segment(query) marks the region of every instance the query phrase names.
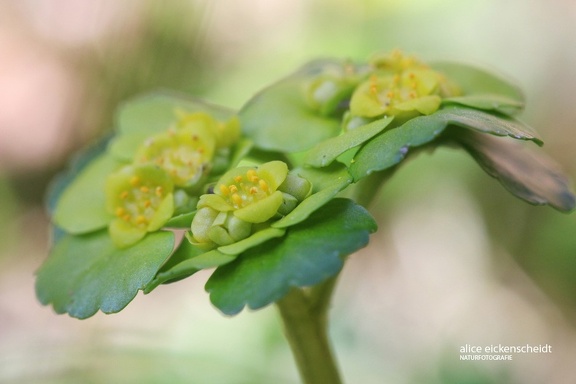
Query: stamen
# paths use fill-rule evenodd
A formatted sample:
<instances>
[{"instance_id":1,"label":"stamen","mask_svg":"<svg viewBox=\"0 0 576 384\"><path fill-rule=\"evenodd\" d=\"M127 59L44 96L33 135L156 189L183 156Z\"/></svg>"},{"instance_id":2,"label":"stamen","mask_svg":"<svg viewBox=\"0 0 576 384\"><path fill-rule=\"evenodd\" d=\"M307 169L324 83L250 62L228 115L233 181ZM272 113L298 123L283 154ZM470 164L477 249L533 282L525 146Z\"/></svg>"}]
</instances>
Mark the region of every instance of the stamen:
<instances>
[{"instance_id":1,"label":"stamen","mask_svg":"<svg viewBox=\"0 0 576 384\"><path fill-rule=\"evenodd\" d=\"M148 193L149 192L149 188L146 186L141 186L140 189L140 191L144 193Z\"/></svg>"},{"instance_id":2,"label":"stamen","mask_svg":"<svg viewBox=\"0 0 576 384\"><path fill-rule=\"evenodd\" d=\"M157 186L159 187L156 187L155 192L156 196L161 197L163 193L163 188L161 186Z\"/></svg>"},{"instance_id":3,"label":"stamen","mask_svg":"<svg viewBox=\"0 0 576 384\"><path fill-rule=\"evenodd\" d=\"M240 183L243 179L244 178L240 175L239 175L235 177L234 176L234 180L238 183Z\"/></svg>"},{"instance_id":4,"label":"stamen","mask_svg":"<svg viewBox=\"0 0 576 384\"><path fill-rule=\"evenodd\" d=\"M132 176L130 180L130 184L135 187L140 183L140 178L137 176Z\"/></svg>"},{"instance_id":5,"label":"stamen","mask_svg":"<svg viewBox=\"0 0 576 384\"><path fill-rule=\"evenodd\" d=\"M260 179L258 183L261 190L265 192L267 192L269 189L269 187L266 181L262 179Z\"/></svg>"},{"instance_id":6,"label":"stamen","mask_svg":"<svg viewBox=\"0 0 576 384\"><path fill-rule=\"evenodd\" d=\"M121 217L126 213L126 210L122 207L117 207L116 210L116 216Z\"/></svg>"},{"instance_id":7,"label":"stamen","mask_svg":"<svg viewBox=\"0 0 576 384\"><path fill-rule=\"evenodd\" d=\"M147 219L142 215L138 215L136 218L136 223L139 224L143 224L147 222Z\"/></svg>"},{"instance_id":8,"label":"stamen","mask_svg":"<svg viewBox=\"0 0 576 384\"><path fill-rule=\"evenodd\" d=\"M144 203L144 207L147 208L149 208L152 204L151 200L146 200Z\"/></svg>"},{"instance_id":9,"label":"stamen","mask_svg":"<svg viewBox=\"0 0 576 384\"><path fill-rule=\"evenodd\" d=\"M230 192L230 190L224 185L222 183L219 187L222 194L224 195L228 195Z\"/></svg>"},{"instance_id":10,"label":"stamen","mask_svg":"<svg viewBox=\"0 0 576 384\"><path fill-rule=\"evenodd\" d=\"M231 185L228 187L230 192L233 193L237 193L238 191L238 189L236 185Z\"/></svg>"},{"instance_id":11,"label":"stamen","mask_svg":"<svg viewBox=\"0 0 576 384\"><path fill-rule=\"evenodd\" d=\"M235 193L231 196L234 203L235 204L238 206L241 206L243 201L241 197L236 193Z\"/></svg>"},{"instance_id":12,"label":"stamen","mask_svg":"<svg viewBox=\"0 0 576 384\"><path fill-rule=\"evenodd\" d=\"M249 193L253 195L257 193L258 193L258 188L253 186L253 187L250 188Z\"/></svg>"},{"instance_id":13,"label":"stamen","mask_svg":"<svg viewBox=\"0 0 576 384\"><path fill-rule=\"evenodd\" d=\"M125 191L121 192L119 196L121 200L122 199L123 200L127 198L129 194L129 192L128 191Z\"/></svg>"}]
</instances>

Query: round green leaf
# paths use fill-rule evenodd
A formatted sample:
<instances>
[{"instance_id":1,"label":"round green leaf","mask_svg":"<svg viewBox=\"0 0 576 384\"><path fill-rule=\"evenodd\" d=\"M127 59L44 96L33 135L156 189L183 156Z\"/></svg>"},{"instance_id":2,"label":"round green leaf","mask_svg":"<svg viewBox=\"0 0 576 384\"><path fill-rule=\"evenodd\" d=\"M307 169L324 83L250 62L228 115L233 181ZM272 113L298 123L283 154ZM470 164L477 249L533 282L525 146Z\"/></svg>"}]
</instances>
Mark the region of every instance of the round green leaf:
<instances>
[{"instance_id":1,"label":"round green leaf","mask_svg":"<svg viewBox=\"0 0 576 384\"><path fill-rule=\"evenodd\" d=\"M77 236L64 236L53 248L49 257L37 272L36 293L41 303L45 305L51 304L57 313L67 313L71 316L82 319L92 316L99 310L105 313L114 313L120 311L136 296L137 292L148 284L172 251L174 243L174 235L170 232L158 232L149 234L141 241L129 248L119 249L115 247L106 231Z\"/></svg>"},{"instance_id":2,"label":"round green leaf","mask_svg":"<svg viewBox=\"0 0 576 384\"><path fill-rule=\"evenodd\" d=\"M310 148L326 139L337 135L340 130L340 119L335 117L325 117L308 105L304 93L304 85L315 75L321 72L324 66L335 65L335 61L316 61L305 66L294 74L279 82L265 89L256 95L243 107L239 113L242 129L247 136L252 139L257 147L268 150L275 150L285 152L299 152Z\"/></svg>"},{"instance_id":3,"label":"round green leaf","mask_svg":"<svg viewBox=\"0 0 576 384\"><path fill-rule=\"evenodd\" d=\"M232 110L219 106L214 105L201 100L192 98L186 95L173 92L156 92L150 94L138 97L127 102L120 108L116 119L117 126L121 134L138 135L144 135L149 136L164 131L176 122L179 111L190 112L204 111L209 113L219 120L228 120L235 114ZM128 146L132 139L128 139Z\"/></svg>"},{"instance_id":4,"label":"round green leaf","mask_svg":"<svg viewBox=\"0 0 576 384\"><path fill-rule=\"evenodd\" d=\"M519 87L509 80L485 70L477 67L465 64L452 62L437 62L430 64L433 69L443 73L448 79L458 85L461 90L463 95L467 97L471 95L478 96L494 95L501 98L500 100L508 100L512 103L508 106L512 108L506 112L517 112L522 109L524 102L524 97ZM460 99L466 103L472 102L471 99ZM491 109L499 110L499 106ZM465 104L471 106L475 105Z\"/></svg>"},{"instance_id":5,"label":"round green leaf","mask_svg":"<svg viewBox=\"0 0 576 384\"><path fill-rule=\"evenodd\" d=\"M376 224L368 212L362 207L347 199L334 199L312 215L309 220L289 228L284 237L271 240L242 254L233 262L218 268L207 282L206 289L210 294L211 302L225 314L230 315L238 314L246 304L251 309L261 308L283 297L291 287L302 287L315 285L336 274L342 269L344 257L366 245L369 239L369 234L376 230Z\"/></svg>"},{"instance_id":6,"label":"round green leaf","mask_svg":"<svg viewBox=\"0 0 576 384\"><path fill-rule=\"evenodd\" d=\"M113 217L106 211L106 205L105 186L107 176L121 166L119 162L107 154L101 154L83 169L63 191L56 202L53 214L53 220L55 224L70 233L77 234L85 233L101 229L107 225Z\"/></svg>"}]
</instances>

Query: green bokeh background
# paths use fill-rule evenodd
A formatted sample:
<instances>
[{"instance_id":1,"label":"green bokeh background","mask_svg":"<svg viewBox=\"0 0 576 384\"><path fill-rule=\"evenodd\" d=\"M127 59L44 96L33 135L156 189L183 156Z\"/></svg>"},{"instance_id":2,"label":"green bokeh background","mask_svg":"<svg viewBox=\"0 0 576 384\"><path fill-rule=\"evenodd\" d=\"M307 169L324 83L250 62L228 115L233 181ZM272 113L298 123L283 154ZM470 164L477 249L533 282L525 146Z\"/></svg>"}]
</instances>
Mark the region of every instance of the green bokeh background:
<instances>
[{"instance_id":1,"label":"green bokeh background","mask_svg":"<svg viewBox=\"0 0 576 384\"><path fill-rule=\"evenodd\" d=\"M491 68L515 80L527 94L527 109L521 118L538 129L545 141L544 149L576 180L573 92L576 87L576 4L560 0L330 0L266 0L92 1L90 5L72 1L5 1L0 4L0 117L0 305L0 383L297 383L297 375L273 308L226 318L212 308L203 289L206 274L160 289L147 296L140 295L123 313L80 321L56 315L35 300L33 274L47 254L48 230L42 203L49 180L64 167L70 155L112 127L114 107L127 98L159 87L187 92L238 109L255 92L313 58L331 56L364 60L373 52L398 48L426 59L455 59ZM373 208L381 229L372 238L374 245L349 259L336 294L331 332L346 383L564 383L576 381L571 365L576 355L576 215L563 215L546 207L533 207L515 199L489 177L464 153L448 148L421 155L400 169ZM552 355L515 355L513 362L459 362L459 346L466 344L552 344ZM53 124L54 145L38 153L32 144L45 129L41 106L21 96L24 83L44 103L60 102L65 111ZM34 76L55 65L67 88L46 87ZM28 73L17 64L19 56L31 58Z\"/></svg>"}]
</instances>

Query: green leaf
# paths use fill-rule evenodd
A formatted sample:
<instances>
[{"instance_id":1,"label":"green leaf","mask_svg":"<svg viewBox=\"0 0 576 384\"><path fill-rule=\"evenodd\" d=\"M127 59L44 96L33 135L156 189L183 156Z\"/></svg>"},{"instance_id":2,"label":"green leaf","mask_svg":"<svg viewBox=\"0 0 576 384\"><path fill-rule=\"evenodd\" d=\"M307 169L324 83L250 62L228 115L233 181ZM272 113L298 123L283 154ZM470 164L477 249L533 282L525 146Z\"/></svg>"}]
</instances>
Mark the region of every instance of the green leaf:
<instances>
[{"instance_id":1,"label":"green leaf","mask_svg":"<svg viewBox=\"0 0 576 384\"><path fill-rule=\"evenodd\" d=\"M95 158L77 174L74 180L64 189L56 203L53 215L53 221L60 227L69 233L78 234L94 231L105 227L113 217L106 211L106 204L105 185L107 176L121 166L119 162L107 154L101 154Z\"/></svg>"},{"instance_id":2,"label":"green leaf","mask_svg":"<svg viewBox=\"0 0 576 384\"><path fill-rule=\"evenodd\" d=\"M362 147L350 166L350 172L356 181L375 171L383 170L391 167L403 160L411 148L417 147L431 142L441 134L447 126L453 125L484 133L500 136L507 136L523 140L531 140L540 145L542 141L530 127L512 118L501 117L485 112L467 108L457 107L451 107L440 110L432 115L413 118L399 127L389 130L378 136Z\"/></svg>"},{"instance_id":3,"label":"green leaf","mask_svg":"<svg viewBox=\"0 0 576 384\"><path fill-rule=\"evenodd\" d=\"M175 123L178 117L177 112L182 111L188 113L202 111L207 112L212 115L218 120L224 121L229 119L235 114L232 110L219 106L214 105L198 99L192 98L184 94L162 91L140 96L125 103L120 109L116 118L117 122L117 127L121 134L127 134L144 135L149 136L164 131Z\"/></svg>"},{"instance_id":4,"label":"green leaf","mask_svg":"<svg viewBox=\"0 0 576 384\"><path fill-rule=\"evenodd\" d=\"M523 108L524 102L524 97L522 92L516 85L500 76L480 68L460 63L448 62L438 62L430 64L432 68L443 73L451 81L457 84L465 97L457 101L452 99L451 102L455 102L481 109L491 109L506 113L517 113ZM499 99L502 104L489 106L491 105L483 102L479 104L478 100L474 101L468 96L476 96L480 98L488 99L492 95Z\"/></svg>"},{"instance_id":5,"label":"green leaf","mask_svg":"<svg viewBox=\"0 0 576 384\"><path fill-rule=\"evenodd\" d=\"M77 153L73 158L67 170L59 174L52 182L49 187L46 200L48 213L53 214L53 213L62 194L75 179L79 173L83 171L95 158L101 156L106 149L112 136L108 135L99 140L94 144Z\"/></svg>"},{"instance_id":6,"label":"green leaf","mask_svg":"<svg viewBox=\"0 0 576 384\"><path fill-rule=\"evenodd\" d=\"M285 231L284 229L270 228L259 230L247 238L232 244L224 246L219 246L218 251L224 254L231 255L237 255L270 239L280 237L284 235Z\"/></svg>"},{"instance_id":7,"label":"green leaf","mask_svg":"<svg viewBox=\"0 0 576 384\"><path fill-rule=\"evenodd\" d=\"M315 211L328 202L341 191L345 189L352 181L350 175L344 167L334 164L333 166L317 169L312 168L300 169L294 171L312 183L313 187L312 194L301 202L295 209L283 218L272 224L273 228L285 228L299 223L305 220Z\"/></svg>"},{"instance_id":8,"label":"green leaf","mask_svg":"<svg viewBox=\"0 0 576 384\"><path fill-rule=\"evenodd\" d=\"M182 214L172 217L169 221L164 224L164 227L168 228L172 228L189 229L191 225L193 219L196 213L196 209L192 212Z\"/></svg>"},{"instance_id":9,"label":"green leaf","mask_svg":"<svg viewBox=\"0 0 576 384\"><path fill-rule=\"evenodd\" d=\"M473 95L445 98L441 100L444 105L451 105L455 104L483 110L494 111L509 115L517 114L523 107L523 103L509 97L493 94L471 94Z\"/></svg>"},{"instance_id":10,"label":"green leaf","mask_svg":"<svg viewBox=\"0 0 576 384\"><path fill-rule=\"evenodd\" d=\"M537 133L529 126L516 119L467 108L457 107L449 107L441 110L430 116L434 116L434 118L444 121L446 125L454 125L498 136L507 136L521 140L530 140L539 145L543 144Z\"/></svg>"},{"instance_id":11,"label":"green leaf","mask_svg":"<svg viewBox=\"0 0 576 384\"><path fill-rule=\"evenodd\" d=\"M340 131L340 118L320 116L320 113L307 104L304 89L305 85L315 75L321 72L326 65L334 65L334 61L316 61L305 66L294 74L267 88L256 95L243 107L239 113L242 128L245 134L252 139L257 147L267 150L275 150L285 152L299 152L310 148L326 139L337 135Z\"/></svg>"},{"instance_id":12,"label":"green leaf","mask_svg":"<svg viewBox=\"0 0 576 384\"><path fill-rule=\"evenodd\" d=\"M315 285L336 274L342 269L344 257L366 245L369 239L369 234L376 230L376 223L364 208L347 199L334 199L312 215L309 220L289 228L285 237L271 240L242 254L233 262L218 268L207 282L206 288L214 305L227 315L238 314L246 304L251 309L261 308L283 297L291 287L303 287Z\"/></svg>"},{"instance_id":13,"label":"green leaf","mask_svg":"<svg viewBox=\"0 0 576 384\"><path fill-rule=\"evenodd\" d=\"M376 135L386 128L392 121L394 117L385 117L376 121L353 129L346 132L339 136L330 138L320 143L307 153L305 163L317 167L324 167L328 165L347 150L362 144Z\"/></svg>"},{"instance_id":14,"label":"green leaf","mask_svg":"<svg viewBox=\"0 0 576 384\"><path fill-rule=\"evenodd\" d=\"M516 196L534 205L549 205L560 211L567 212L574 210L576 203L575 197L569 186L569 181L558 165L543 152L528 147L518 142L470 132L455 131L453 136L473 157L486 172L495 178L509 191Z\"/></svg>"},{"instance_id":15,"label":"green leaf","mask_svg":"<svg viewBox=\"0 0 576 384\"><path fill-rule=\"evenodd\" d=\"M142 133L134 132L127 134L118 134L110 143L108 150L113 156L122 161L128 162L132 162L137 151L142 144L150 135L149 133Z\"/></svg>"},{"instance_id":16,"label":"green leaf","mask_svg":"<svg viewBox=\"0 0 576 384\"><path fill-rule=\"evenodd\" d=\"M57 313L67 313L71 316L82 319L90 317L100 310L105 313L114 313L120 311L136 296L137 292L148 284L172 251L174 243L174 235L170 232L158 232L149 234L141 241L130 248L122 249L115 248L106 230L79 236L65 236L54 246L49 257L37 272L36 293L41 303L45 305L51 304Z\"/></svg>"},{"instance_id":17,"label":"green leaf","mask_svg":"<svg viewBox=\"0 0 576 384\"><path fill-rule=\"evenodd\" d=\"M182 243L150 283L143 289L146 295L160 285L175 282L188 277L203 269L213 268L233 261L238 255L229 255L222 253L217 250L212 250L207 252L193 245L188 240L183 239Z\"/></svg>"}]
</instances>

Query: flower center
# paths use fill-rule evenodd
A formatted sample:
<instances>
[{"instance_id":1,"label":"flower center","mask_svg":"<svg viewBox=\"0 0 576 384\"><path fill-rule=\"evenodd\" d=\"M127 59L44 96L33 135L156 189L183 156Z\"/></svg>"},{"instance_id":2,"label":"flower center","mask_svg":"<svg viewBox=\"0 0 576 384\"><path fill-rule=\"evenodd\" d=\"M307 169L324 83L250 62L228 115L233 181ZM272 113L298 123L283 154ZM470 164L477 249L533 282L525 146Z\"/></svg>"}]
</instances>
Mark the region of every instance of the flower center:
<instances>
[{"instance_id":1,"label":"flower center","mask_svg":"<svg viewBox=\"0 0 576 384\"><path fill-rule=\"evenodd\" d=\"M371 76L369 90L371 97L378 101L382 106L386 107L393 106L394 104L417 98L423 96L419 90L418 85L419 79L414 73L410 72L405 76L394 75L389 83L385 85L378 81L376 76Z\"/></svg>"},{"instance_id":2,"label":"flower center","mask_svg":"<svg viewBox=\"0 0 576 384\"><path fill-rule=\"evenodd\" d=\"M150 163L155 164L164 169L171 177L176 186L189 186L194 184L207 172L212 159L213 147L213 143L206 142L202 137L192 130L183 128L178 130L171 129L166 133L161 134L151 138L146 141L137 157L137 161L141 163Z\"/></svg>"},{"instance_id":3,"label":"flower center","mask_svg":"<svg viewBox=\"0 0 576 384\"><path fill-rule=\"evenodd\" d=\"M258 176L256 170L250 169L243 175L238 175L233 178L234 182L228 185L224 184L220 184L218 190L220 195L222 196L236 209L242 208L252 203L263 199L270 195L270 189L268 183L263 179Z\"/></svg>"},{"instance_id":4,"label":"flower center","mask_svg":"<svg viewBox=\"0 0 576 384\"><path fill-rule=\"evenodd\" d=\"M119 194L119 203L115 208L114 212L117 217L137 227L146 227L154 215L164 196L165 192L162 186L158 186L148 182L144 182L137 176L133 176L130 180L130 184L132 188L124 190Z\"/></svg>"}]
</instances>

